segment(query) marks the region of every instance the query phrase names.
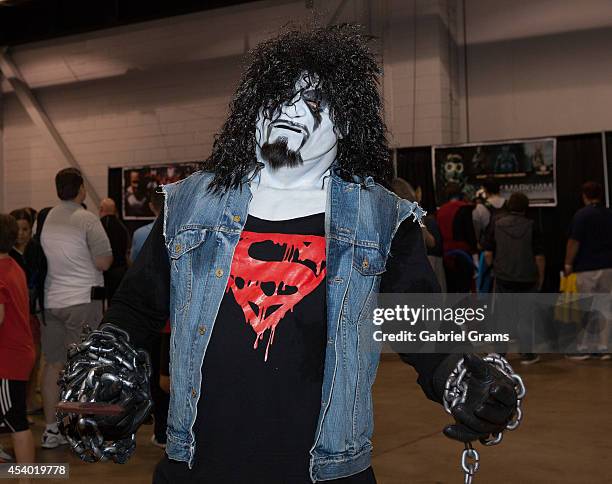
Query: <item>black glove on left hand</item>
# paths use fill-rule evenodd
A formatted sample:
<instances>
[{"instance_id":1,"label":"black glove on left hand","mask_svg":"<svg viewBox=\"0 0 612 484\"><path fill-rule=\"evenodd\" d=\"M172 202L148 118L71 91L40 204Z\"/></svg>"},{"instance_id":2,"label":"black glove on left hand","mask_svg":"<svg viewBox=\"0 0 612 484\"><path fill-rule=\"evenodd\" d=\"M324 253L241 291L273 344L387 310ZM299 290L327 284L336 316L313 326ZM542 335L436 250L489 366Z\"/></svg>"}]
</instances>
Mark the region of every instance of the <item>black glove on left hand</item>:
<instances>
[{"instance_id":1,"label":"black glove on left hand","mask_svg":"<svg viewBox=\"0 0 612 484\"><path fill-rule=\"evenodd\" d=\"M89 462L110 459L118 463L125 463L135 450L135 433L151 411L152 405L149 382L151 367L148 354L143 350L138 351L132 347L126 332L110 324L106 324L88 335L85 340L71 346L68 353L68 363L59 380L61 402L90 403L94 402L120 405L125 410L119 415L103 415L81 414L59 410L56 415L60 432L67 438L72 448L82 460Z\"/></svg>"},{"instance_id":2,"label":"black glove on left hand","mask_svg":"<svg viewBox=\"0 0 612 484\"><path fill-rule=\"evenodd\" d=\"M456 405L450 410L457 423L445 427L443 433L448 437L463 442L468 442L487 438L492 434L496 434L504 430L517 410L517 395L513 381L491 364L474 354L465 354L464 359L464 365L467 371L465 379L467 386L467 394L465 402Z\"/></svg>"}]
</instances>

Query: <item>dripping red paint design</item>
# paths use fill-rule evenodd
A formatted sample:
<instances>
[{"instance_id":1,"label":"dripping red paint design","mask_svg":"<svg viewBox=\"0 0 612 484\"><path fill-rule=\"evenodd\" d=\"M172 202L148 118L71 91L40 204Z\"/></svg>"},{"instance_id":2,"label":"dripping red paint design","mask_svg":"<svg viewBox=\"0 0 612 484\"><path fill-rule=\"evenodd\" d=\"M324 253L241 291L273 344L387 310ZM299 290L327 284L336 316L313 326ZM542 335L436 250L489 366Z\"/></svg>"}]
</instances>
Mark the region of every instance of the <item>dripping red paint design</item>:
<instances>
[{"instance_id":1,"label":"dripping red paint design","mask_svg":"<svg viewBox=\"0 0 612 484\"><path fill-rule=\"evenodd\" d=\"M244 231L235 250L227 291L232 291L237 302L242 308L246 321L255 332L254 348L256 349L266 330L270 330L265 356L266 362L270 346L273 342L276 328L287 312L292 311L299 302L316 288L325 277L325 238L321 236L271 233L259 233Z\"/></svg>"}]
</instances>

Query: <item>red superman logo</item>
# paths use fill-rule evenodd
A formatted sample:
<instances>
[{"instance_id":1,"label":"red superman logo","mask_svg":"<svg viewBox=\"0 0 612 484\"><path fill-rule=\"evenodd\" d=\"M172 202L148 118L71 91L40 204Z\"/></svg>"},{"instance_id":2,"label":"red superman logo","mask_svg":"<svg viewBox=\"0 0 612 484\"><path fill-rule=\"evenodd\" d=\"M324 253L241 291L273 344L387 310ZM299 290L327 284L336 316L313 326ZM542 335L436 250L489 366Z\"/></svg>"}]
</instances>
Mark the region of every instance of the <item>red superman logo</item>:
<instances>
[{"instance_id":1,"label":"red superman logo","mask_svg":"<svg viewBox=\"0 0 612 484\"><path fill-rule=\"evenodd\" d=\"M301 300L315 289L325 277L325 238L321 236L269 233L259 233L244 231L234 253L227 291L232 290L236 300L244 312L246 322L250 324L256 335L253 348L258 347L258 341L263 339L264 332L269 329L270 333L266 349L265 357L267 361L269 347L273 342L276 327L288 311L292 311Z\"/></svg>"}]
</instances>

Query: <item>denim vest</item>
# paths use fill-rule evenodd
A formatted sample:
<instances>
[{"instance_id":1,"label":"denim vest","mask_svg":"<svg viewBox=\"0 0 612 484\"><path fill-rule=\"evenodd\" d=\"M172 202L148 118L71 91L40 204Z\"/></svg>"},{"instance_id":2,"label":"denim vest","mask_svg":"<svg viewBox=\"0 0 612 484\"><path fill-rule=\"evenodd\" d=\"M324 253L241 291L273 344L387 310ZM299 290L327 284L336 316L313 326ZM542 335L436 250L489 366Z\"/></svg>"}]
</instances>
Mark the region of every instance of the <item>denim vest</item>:
<instances>
[{"instance_id":1,"label":"denim vest","mask_svg":"<svg viewBox=\"0 0 612 484\"><path fill-rule=\"evenodd\" d=\"M368 177L360 183L345 181L333 172L329 180L325 218L326 252L327 341L320 413L311 451L310 476L313 482L343 477L360 472L370 466L373 426L373 411L371 391L378 365L380 349L370 336L372 310L393 237L400 223L410 215L420 221L423 212L418 205L398 198ZM246 221L251 194L248 182L220 194L206 191L213 175L198 171L188 178L164 187L165 205L164 236L170 259L171 273L170 313L172 330L170 353L170 370L172 385L168 418L167 454L172 459L187 462L192 468L195 454L194 426L199 396L206 393L206 382L202 382L201 368L222 298L228 282L233 255Z\"/></svg>"}]
</instances>

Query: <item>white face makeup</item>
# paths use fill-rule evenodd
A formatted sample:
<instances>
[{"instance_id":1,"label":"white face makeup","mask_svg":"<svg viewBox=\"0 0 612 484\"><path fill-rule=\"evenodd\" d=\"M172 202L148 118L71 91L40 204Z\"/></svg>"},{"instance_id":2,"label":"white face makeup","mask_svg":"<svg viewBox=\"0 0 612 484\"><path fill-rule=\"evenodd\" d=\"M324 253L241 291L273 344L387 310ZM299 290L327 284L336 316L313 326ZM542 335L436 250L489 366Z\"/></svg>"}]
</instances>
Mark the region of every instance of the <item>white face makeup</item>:
<instances>
[{"instance_id":1,"label":"white face makeup","mask_svg":"<svg viewBox=\"0 0 612 484\"><path fill-rule=\"evenodd\" d=\"M272 113L262 107L259 113L256 123L256 141L259 148L263 148L265 144L272 145L276 143L286 144L287 151L296 153L303 163L317 159L333 150L334 159L337 148L338 136L335 131L333 122L330 116L329 107L322 97L318 76L304 71L300 76L295 85L295 96L281 105Z\"/></svg>"},{"instance_id":2,"label":"white face makeup","mask_svg":"<svg viewBox=\"0 0 612 484\"><path fill-rule=\"evenodd\" d=\"M338 136L331 118L328 105L322 95L318 75L302 72L298 79L291 99L270 108L264 106L260 109L255 128L257 161L264 163L262 169L255 172L257 176L251 185L252 198L249 207L249 214L267 220L285 220L325 212L327 195L326 189L329 171L337 155Z\"/></svg>"}]
</instances>

